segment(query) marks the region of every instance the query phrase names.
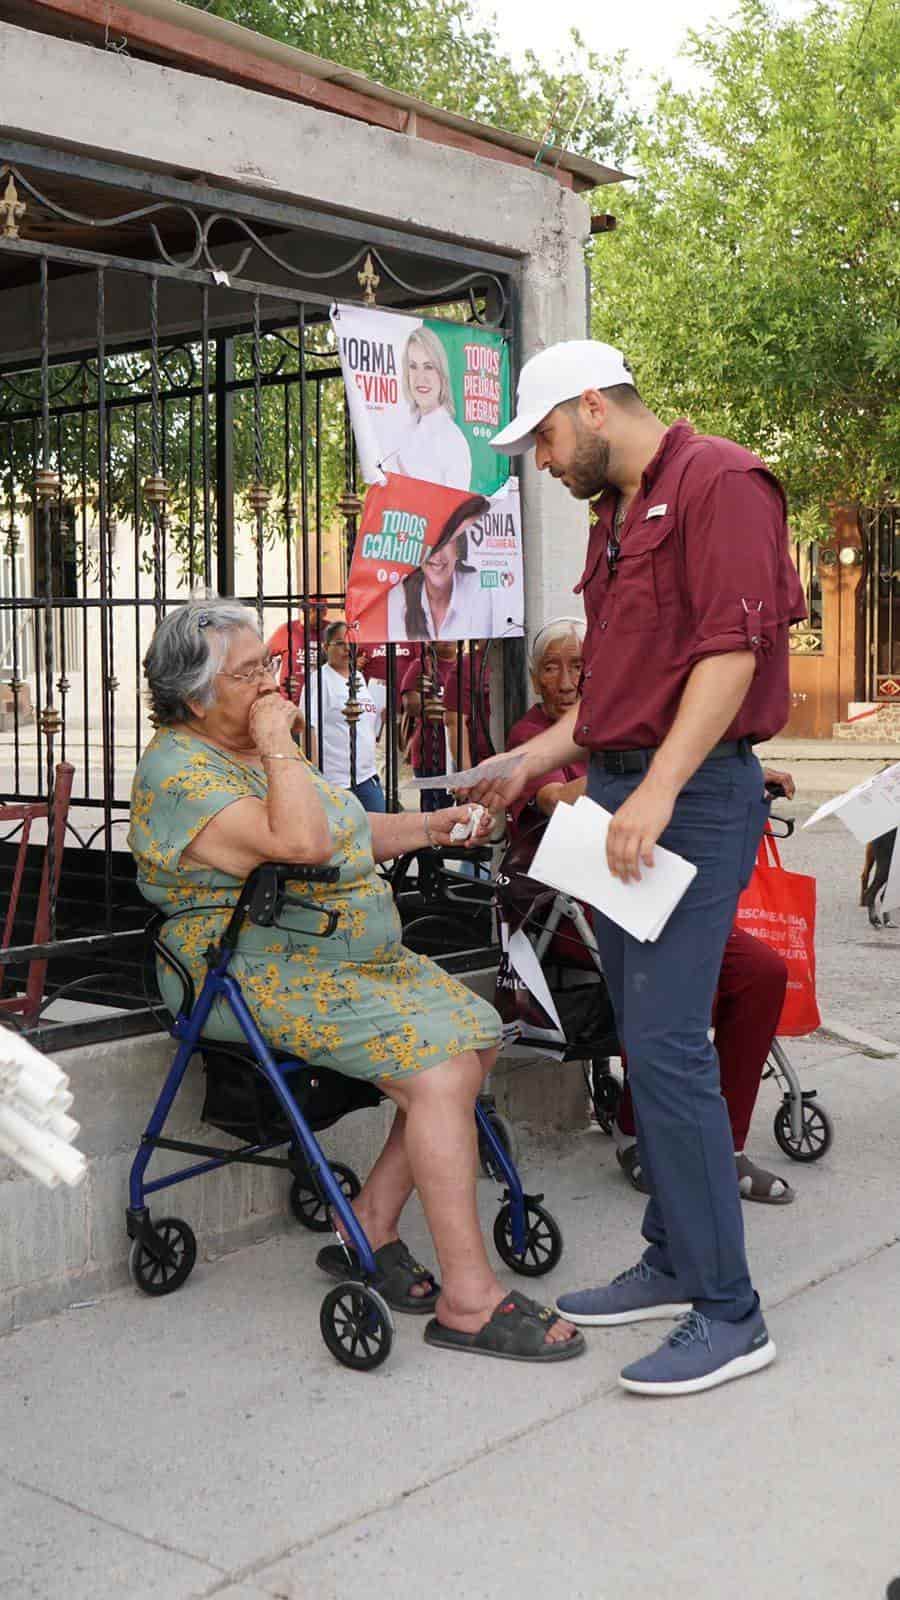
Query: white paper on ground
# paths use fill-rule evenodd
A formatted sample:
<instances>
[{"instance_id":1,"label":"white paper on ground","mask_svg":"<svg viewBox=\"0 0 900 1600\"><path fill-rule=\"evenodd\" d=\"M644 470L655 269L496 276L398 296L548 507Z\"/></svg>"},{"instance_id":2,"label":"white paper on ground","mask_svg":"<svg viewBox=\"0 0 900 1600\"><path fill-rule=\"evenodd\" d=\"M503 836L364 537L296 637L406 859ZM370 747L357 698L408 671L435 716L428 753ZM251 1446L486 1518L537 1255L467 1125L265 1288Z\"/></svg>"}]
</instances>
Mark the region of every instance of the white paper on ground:
<instances>
[{"instance_id":1,"label":"white paper on ground","mask_svg":"<svg viewBox=\"0 0 900 1600\"><path fill-rule=\"evenodd\" d=\"M867 843L900 824L900 762L876 774L850 790L820 806L802 826L807 828L834 813L860 843Z\"/></svg>"},{"instance_id":2,"label":"white paper on ground","mask_svg":"<svg viewBox=\"0 0 900 1600\"><path fill-rule=\"evenodd\" d=\"M519 977L560 1032L565 1033L544 974L533 947L524 931L520 929L510 935L508 945L508 957Z\"/></svg>"},{"instance_id":3,"label":"white paper on ground","mask_svg":"<svg viewBox=\"0 0 900 1600\"><path fill-rule=\"evenodd\" d=\"M641 867L641 879L626 884L612 875L606 860L606 840L611 814L584 795L572 806L563 803L556 807L529 869L529 876L590 903L641 942L656 941L696 873L695 865L656 844L653 868Z\"/></svg>"},{"instance_id":4,"label":"white paper on ground","mask_svg":"<svg viewBox=\"0 0 900 1600\"><path fill-rule=\"evenodd\" d=\"M416 790L449 789L460 790L471 788L482 781L493 780L501 780L509 775L522 759L521 755L512 752L508 754L493 758L477 767L450 774L444 774L434 777L424 777L413 779L409 786Z\"/></svg>"}]
</instances>

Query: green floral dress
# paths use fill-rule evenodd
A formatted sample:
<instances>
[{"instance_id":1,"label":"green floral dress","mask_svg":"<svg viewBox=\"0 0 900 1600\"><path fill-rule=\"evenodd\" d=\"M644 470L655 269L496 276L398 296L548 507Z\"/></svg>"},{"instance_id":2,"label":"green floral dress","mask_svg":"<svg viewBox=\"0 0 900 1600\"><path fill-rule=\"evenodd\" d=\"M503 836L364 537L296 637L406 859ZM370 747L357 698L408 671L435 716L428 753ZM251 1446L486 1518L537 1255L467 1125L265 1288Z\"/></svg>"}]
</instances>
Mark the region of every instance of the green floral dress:
<instances>
[{"instance_id":1,"label":"green floral dress","mask_svg":"<svg viewBox=\"0 0 900 1600\"><path fill-rule=\"evenodd\" d=\"M341 872L337 885L297 882L298 892L339 917L335 934L323 939L321 916L304 908L285 906L277 930L245 923L231 968L267 1041L312 1063L365 1079L400 1077L468 1051L498 1045L502 1026L494 1009L427 959L402 947L400 921L389 886L376 874L367 815L353 794L333 787L312 767L313 780L327 815L334 845L331 863ZM243 886L240 878L181 859L187 846L219 811L241 797L266 795L266 776L259 767L244 763L179 730L160 729L140 759L132 789L129 844L137 864L138 884L145 897L167 914L163 941L191 972L198 992L205 976L204 951L220 934ZM238 1024L226 1002L216 1001L204 1035L221 1040L244 1040ZM178 981L162 962L157 973L164 1000L172 1008L181 996Z\"/></svg>"}]
</instances>

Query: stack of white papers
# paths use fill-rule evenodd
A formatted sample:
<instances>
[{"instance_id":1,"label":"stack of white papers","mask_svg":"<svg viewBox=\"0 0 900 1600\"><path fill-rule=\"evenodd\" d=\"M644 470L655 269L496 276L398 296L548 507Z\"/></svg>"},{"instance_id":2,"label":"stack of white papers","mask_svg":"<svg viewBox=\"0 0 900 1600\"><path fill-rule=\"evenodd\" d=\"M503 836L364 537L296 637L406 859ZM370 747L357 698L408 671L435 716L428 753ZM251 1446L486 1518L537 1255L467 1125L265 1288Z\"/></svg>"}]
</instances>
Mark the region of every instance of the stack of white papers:
<instances>
[{"instance_id":1,"label":"stack of white papers","mask_svg":"<svg viewBox=\"0 0 900 1600\"><path fill-rule=\"evenodd\" d=\"M611 814L584 795L571 806L563 803L556 806L529 870L529 876L591 904L640 942L655 942L697 872L696 866L656 844L652 869L641 865L641 879L625 883L612 875L607 863L606 840Z\"/></svg>"},{"instance_id":2,"label":"stack of white papers","mask_svg":"<svg viewBox=\"0 0 900 1600\"><path fill-rule=\"evenodd\" d=\"M36 1050L19 1034L9 1028L0 1028L0 1152L51 1189L61 1181L75 1187L83 1180L87 1169L85 1157L71 1146L79 1131L79 1124L66 1114L73 1103L68 1077L48 1058Z\"/></svg>"}]
</instances>

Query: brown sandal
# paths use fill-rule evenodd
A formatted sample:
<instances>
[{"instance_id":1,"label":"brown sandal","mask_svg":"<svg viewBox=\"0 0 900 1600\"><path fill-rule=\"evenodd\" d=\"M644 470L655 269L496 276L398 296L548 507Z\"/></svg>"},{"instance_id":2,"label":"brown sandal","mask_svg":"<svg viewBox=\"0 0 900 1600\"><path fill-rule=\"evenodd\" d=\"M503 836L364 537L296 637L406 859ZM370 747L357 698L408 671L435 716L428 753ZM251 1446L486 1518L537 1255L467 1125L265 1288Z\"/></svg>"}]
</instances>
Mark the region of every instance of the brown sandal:
<instances>
[{"instance_id":1,"label":"brown sandal","mask_svg":"<svg viewBox=\"0 0 900 1600\"><path fill-rule=\"evenodd\" d=\"M757 1166L743 1154L735 1156L739 1190L742 1199L772 1205L786 1205L793 1202L796 1197L796 1192L783 1178ZM772 1193L776 1185L782 1186L780 1192Z\"/></svg>"}]
</instances>

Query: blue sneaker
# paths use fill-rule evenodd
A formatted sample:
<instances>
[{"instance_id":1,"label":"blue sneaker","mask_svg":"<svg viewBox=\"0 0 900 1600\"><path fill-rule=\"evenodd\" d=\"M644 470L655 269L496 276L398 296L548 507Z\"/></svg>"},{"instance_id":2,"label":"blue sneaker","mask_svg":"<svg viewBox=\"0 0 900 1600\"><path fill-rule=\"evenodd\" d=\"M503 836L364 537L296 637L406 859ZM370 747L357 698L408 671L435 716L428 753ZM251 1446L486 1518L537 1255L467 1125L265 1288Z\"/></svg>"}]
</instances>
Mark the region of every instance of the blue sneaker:
<instances>
[{"instance_id":1,"label":"blue sneaker","mask_svg":"<svg viewBox=\"0 0 900 1600\"><path fill-rule=\"evenodd\" d=\"M674 1278L651 1267L642 1259L637 1265L621 1273L607 1286L566 1294L557 1299L556 1308L560 1315L574 1323L587 1326L611 1326L653 1319L674 1319L691 1310L690 1302L677 1299L677 1286Z\"/></svg>"},{"instance_id":2,"label":"blue sneaker","mask_svg":"<svg viewBox=\"0 0 900 1600\"><path fill-rule=\"evenodd\" d=\"M776 1348L769 1335L759 1306L738 1323L711 1320L696 1310L688 1311L661 1347L651 1354L625 1367L620 1374L619 1382L626 1390L640 1394L670 1396L699 1392L749 1374L769 1365L775 1358Z\"/></svg>"}]
</instances>

